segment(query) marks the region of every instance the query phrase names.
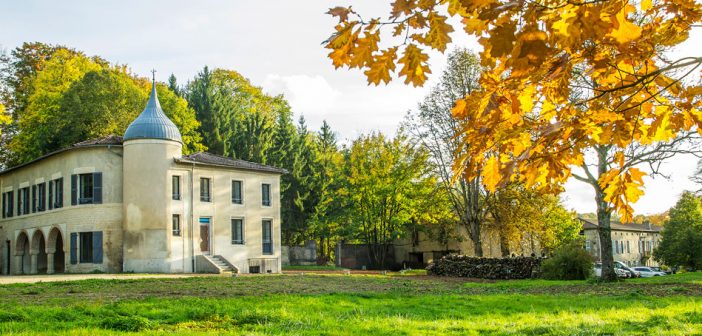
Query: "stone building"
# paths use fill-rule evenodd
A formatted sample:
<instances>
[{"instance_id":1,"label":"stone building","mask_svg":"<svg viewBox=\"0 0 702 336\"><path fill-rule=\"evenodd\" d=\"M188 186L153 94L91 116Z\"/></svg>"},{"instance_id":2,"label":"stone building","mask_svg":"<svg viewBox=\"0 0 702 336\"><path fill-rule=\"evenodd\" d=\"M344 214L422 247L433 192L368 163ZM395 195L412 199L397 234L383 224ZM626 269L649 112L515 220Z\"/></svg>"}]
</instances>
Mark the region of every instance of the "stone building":
<instances>
[{"instance_id":1,"label":"stone building","mask_svg":"<svg viewBox=\"0 0 702 336\"><path fill-rule=\"evenodd\" d=\"M658 264L652 257L652 252L658 245L661 239L661 235L662 227L646 223L641 224L629 223L625 224L615 221L610 222L611 230L612 248L613 256L615 261L620 261L630 266L658 266ZM597 231L598 227L597 220L579 218L583 225L582 231L585 241L585 248L597 261L601 261L601 245L599 236Z\"/></svg>"},{"instance_id":2,"label":"stone building","mask_svg":"<svg viewBox=\"0 0 702 336\"><path fill-rule=\"evenodd\" d=\"M162 110L154 86L146 108L129 126L123 137L113 136L85 141L0 172L0 190L2 194L2 217L0 221L0 268L3 274L25 274L71 272L144 272L175 273L237 271L242 272L280 272L280 177L285 171L277 168L205 153L182 155L182 139L178 129Z\"/></svg>"}]
</instances>

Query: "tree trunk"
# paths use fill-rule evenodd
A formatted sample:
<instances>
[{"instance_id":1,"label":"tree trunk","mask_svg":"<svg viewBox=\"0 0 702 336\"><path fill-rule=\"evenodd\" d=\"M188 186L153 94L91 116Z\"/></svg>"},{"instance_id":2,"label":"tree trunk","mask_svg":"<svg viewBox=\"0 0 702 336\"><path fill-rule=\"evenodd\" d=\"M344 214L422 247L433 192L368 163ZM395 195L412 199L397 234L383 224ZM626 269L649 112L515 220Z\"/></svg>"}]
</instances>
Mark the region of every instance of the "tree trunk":
<instances>
[{"instance_id":1,"label":"tree trunk","mask_svg":"<svg viewBox=\"0 0 702 336\"><path fill-rule=\"evenodd\" d=\"M611 218L611 210L608 204L604 199L605 195L602 187L595 183L594 188L595 188L597 207L598 232L600 243L600 255L602 267L601 279L605 281L617 281L617 276L614 267L614 263L612 249L611 228L610 224ZM596 148L598 159L598 178L607 172L608 148L603 146Z\"/></svg>"},{"instance_id":2,"label":"tree trunk","mask_svg":"<svg viewBox=\"0 0 702 336\"><path fill-rule=\"evenodd\" d=\"M506 258L510 256L509 241L504 233L500 233L500 245L501 253L503 258Z\"/></svg>"},{"instance_id":3,"label":"tree trunk","mask_svg":"<svg viewBox=\"0 0 702 336\"><path fill-rule=\"evenodd\" d=\"M483 257L483 253L481 235L481 227L480 222L474 219L473 220L470 224L472 228L471 233L471 239L474 245L474 253L476 257Z\"/></svg>"}]
</instances>

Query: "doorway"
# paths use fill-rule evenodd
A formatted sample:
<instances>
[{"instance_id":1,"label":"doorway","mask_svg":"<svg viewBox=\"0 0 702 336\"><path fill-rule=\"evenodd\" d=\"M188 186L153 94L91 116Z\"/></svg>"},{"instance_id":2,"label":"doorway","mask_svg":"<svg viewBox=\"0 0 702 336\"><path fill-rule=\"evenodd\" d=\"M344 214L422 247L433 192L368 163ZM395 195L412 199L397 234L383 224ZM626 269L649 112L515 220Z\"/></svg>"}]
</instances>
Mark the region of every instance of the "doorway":
<instances>
[{"instance_id":1,"label":"doorway","mask_svg":"<svg viewBox=\"0 0 702 336\"><path fill-rule=\"evenodd\" d=\"M211 250L210 241L211 229L210 231L211 221L211 217L202 217L199 219L200 225L200 249L202 253L206 254L210 254Z\"/></svg>"}]
</instances>

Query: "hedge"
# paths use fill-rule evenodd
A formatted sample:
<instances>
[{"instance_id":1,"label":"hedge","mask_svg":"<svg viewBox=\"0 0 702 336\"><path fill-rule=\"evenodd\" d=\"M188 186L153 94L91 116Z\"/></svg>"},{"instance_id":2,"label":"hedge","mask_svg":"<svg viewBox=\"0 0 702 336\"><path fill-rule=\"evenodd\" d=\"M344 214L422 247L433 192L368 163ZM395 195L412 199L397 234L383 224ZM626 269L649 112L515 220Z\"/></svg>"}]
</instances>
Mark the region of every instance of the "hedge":
<instances>
[{"instance_id":1,"label":"hedge","mask_svg":"<svg viewBox=\"0 0 702 336\"><path fill-rule=\"evenodd\" d=\"M542 258L532 257L494 258L471 257L460 255L448 255L431 263L426 269L429 275L462 277L488 279L524 279L537 277L538 270L541 263Z\"/></svg>"}]
</instances>

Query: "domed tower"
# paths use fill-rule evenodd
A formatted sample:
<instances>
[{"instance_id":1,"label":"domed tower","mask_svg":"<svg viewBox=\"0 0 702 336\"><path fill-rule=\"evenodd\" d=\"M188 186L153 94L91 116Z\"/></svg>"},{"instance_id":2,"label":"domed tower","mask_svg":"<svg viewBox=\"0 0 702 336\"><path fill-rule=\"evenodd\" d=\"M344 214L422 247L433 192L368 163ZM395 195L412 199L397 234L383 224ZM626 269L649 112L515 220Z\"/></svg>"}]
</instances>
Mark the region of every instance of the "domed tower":
<instances>
[{"instance_id":1,"label":"domed tower","mask_svg":"<svg viewBox=\"0 0 702 336\"><path fill-rule=\"evenodd\" d=\"M155 79L154 79L149 100L144 110L128 127L123 137L123 195L124 217L123 256L123 270L137 272L170 272L170 250L169 227L171 222L170 205L171 200L169 170L174 166L174 159L182 157L182 137L177 127L163 112L157 96Z\"/></svg>"}]
</instances>

